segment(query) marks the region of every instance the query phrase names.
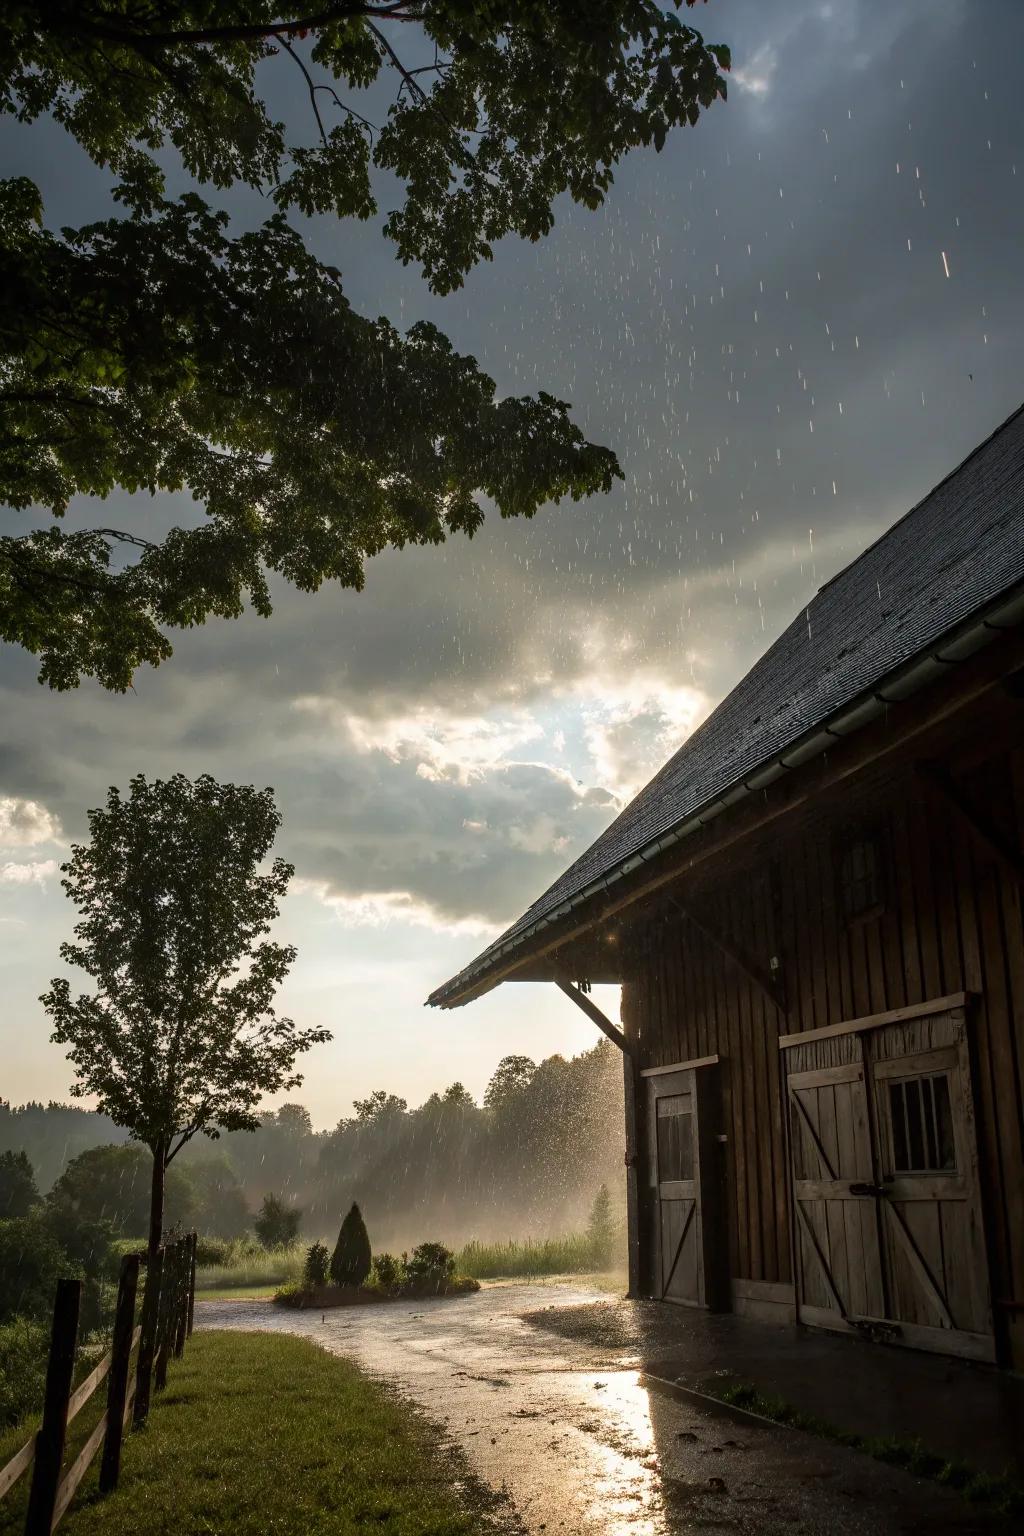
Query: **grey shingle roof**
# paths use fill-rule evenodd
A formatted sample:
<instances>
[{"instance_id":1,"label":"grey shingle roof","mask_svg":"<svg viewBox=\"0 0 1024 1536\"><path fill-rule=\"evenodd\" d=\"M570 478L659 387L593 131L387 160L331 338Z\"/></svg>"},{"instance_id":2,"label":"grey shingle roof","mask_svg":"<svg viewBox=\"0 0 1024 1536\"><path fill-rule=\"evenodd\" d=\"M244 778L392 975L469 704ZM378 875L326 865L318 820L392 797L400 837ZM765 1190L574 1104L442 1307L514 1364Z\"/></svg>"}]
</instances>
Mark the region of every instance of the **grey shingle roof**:
<instances>
[{"instance_id":1,"label":"grey shingle roof","mask_svg":"<svg viewBox=\"0 0 1024 1536\"><path fill-rule=\"evenodd\" d=\"M926 497L821 590L718 707L594 843L501 937L428 1000L440 1006L457 998L470 982L482 981L500 953L507 964L509 943L640 851L751 776L956 627L1024 580L1024 405Z\"/></svg>"}]
</instances>

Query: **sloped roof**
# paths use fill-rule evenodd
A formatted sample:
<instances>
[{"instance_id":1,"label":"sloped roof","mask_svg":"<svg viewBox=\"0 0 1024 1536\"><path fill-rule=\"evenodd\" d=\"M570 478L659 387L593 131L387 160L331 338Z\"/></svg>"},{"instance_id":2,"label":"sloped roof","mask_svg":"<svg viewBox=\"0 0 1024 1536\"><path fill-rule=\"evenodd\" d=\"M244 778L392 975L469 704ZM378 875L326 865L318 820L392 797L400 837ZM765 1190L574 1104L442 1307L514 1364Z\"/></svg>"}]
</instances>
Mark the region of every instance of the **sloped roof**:
<instances>
[{"instance_id":1,"label":"sloped roof","mask_svg":"<svg viewBox=\"0 0 1024 1536\"><path fill-rule=\"evenodd\" d=\"M1024 405L927 496L820 591L717 708L581 857L499 938L458 975L431 995L429 1003L444 1006L483 980L500 955L507 965L510 949L541 921L756 773L947 634L1024 581Z\"/></svg>"}]
</instances>

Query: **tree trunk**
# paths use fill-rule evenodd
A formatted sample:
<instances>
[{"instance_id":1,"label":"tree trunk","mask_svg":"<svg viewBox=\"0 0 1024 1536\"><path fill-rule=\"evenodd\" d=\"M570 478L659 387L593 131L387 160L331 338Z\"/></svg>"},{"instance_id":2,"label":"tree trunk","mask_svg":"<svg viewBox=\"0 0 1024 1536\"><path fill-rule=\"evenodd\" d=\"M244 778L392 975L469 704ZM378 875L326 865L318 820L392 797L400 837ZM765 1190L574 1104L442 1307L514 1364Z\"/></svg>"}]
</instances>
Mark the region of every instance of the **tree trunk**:
<instances>
[{"instance_id":1,"label":"tree trunk","mask_svg":"<svg viewBox=\"0 0 1024 1536\"><path fill-rule=\"evenodd\" d=\"M151 1260L161 1243L163 1223L166 1164L166 1144L160 1140L152 1149L153 1158L148 1253Z\"/></svg>"}]
</instances>

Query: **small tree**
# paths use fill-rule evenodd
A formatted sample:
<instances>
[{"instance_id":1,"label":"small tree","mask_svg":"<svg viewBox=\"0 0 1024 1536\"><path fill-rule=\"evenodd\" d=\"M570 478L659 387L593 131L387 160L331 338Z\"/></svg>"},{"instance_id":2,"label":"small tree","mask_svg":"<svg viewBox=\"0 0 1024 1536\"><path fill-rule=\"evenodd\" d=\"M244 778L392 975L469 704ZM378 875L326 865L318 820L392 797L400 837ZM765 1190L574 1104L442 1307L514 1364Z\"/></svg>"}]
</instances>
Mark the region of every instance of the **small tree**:
<instances>
[{"instance_id":1,"label":"small tree","mask_svg":"<svg viewBox=\"0 0 1024 1536\"><path fill-rule=\"evenodd\" d=\"M179 774L166 781L133 778L127 800L112 787L105 808L89 812L91 843L73 848L62 885L82 914L75 930L78 943L61 945L62 958L95 979L97 991L73 997L67 979L57 978L41 1000L55 1022L53 1041L65 1045L78 1074L73 1096L95 1095L99 1108L148 1147L153 1157L148 1248L154 1253L162 1238L166 1171L173 1158L199 1132L216 1139L221 1130L256 1129L260 1099L301 1082L293 1070L296 1056L331 1037L325 1029L302 1029L273 1011L272 1001L295 956L294 948L265 940L293 870L280 858L261 874L280 822L272 790L218 783L206 774L193 782Z\"/></svg>"},{"instance_id":2,"label":"small tree","mask_svg":"<svg viewBox=\"0 0 1024 1536\"><path fill-rule=\"evenodd\" d=\"M303 1274L303 1283L305 1287L312 1289L324 1286L327 1282L331 1256L325 1244L318 1240L311 1245L307 1251Z\"/></svg>"},{"instance_id":3,"label":"small tree","mask_svg":"<svg viewBox=\"0 0 1024 1536\"><path fill-rule=\"evenodd\" d=\"M301 1208L290 1206L273 1194L266 1194L254 1223L255 1233L263 1247L268 1250L287 1247L294 1243L297 1237L302 1214Z\"/></svg>"},{"instance_id":4,"label":"small tree","mask_svg":"<svg viewBox=\"0 0 1024 1536\"><path fill-rule=\"evenodd\" d=\"M341 1226L336 1246L330 1263L330 1275L334 1284L341 1286L358 1286L364 1283L370 1272L372 1260L371 1247L365 1223L358 1205L353 1203Z\"/></svg>"},{"instance_id":5,"label":"small tree","mask_svg":"<svg viewBox=\"0 0 1024 1536\"><path fill-rule=\"evenodd\" d=\"M597 1191L589 1216L587 1232L592 1263L599 1268L605 1268L610 1264L613 1256L615 1235L610 1193L607 1184L602 1184Z\"/></svg>"},{"instance_id":6,"label":"small tree","mask_svg":"<svg viewBox=\"0 0 1024 1536\"><path fill-rule=\"evenodd\" d=\"M39 1201L39 1197L32 1166L26 1153L8 1150L0 1153L0 1219L12 1219L26 1216Z\"/></svg>"}]
</instances>

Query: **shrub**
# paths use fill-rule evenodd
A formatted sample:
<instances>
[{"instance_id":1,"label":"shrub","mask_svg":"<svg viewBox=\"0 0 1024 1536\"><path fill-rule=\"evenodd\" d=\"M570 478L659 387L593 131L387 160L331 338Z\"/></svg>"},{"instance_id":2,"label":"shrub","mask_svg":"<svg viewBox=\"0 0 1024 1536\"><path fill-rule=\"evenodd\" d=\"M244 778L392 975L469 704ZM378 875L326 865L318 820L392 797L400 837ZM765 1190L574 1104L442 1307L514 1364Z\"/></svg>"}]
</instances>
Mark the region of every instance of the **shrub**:
<instances>
[{"instance_id":1,"label":"shrub","mask_svg":"<svg viewBox=\"0 0 1024 1536\"><path fill-rule=\"evenodd\" d=\"M455 1260L452 1251L440 1243L429 1242L418 1245L405 1264L409 1283L417 1289L440 1291L455 1275Z\"/></svg>"},{"instance_id":2,"label":"shrub","mask_svg":"<svg viewBox=\"0 0 1024 1536\"><path fill-rule=\"evenodd\" d=\"M295 1309L302 1307L306 1288L305 1283L289 1282L279 1287L273 1297L274 1304Z\"/></svg>"},{"instance_id":3,"label":"shrub","mask_svg":"<svg viewBox=\"0 0 1024 1536\"><path fill-rule=\"evenodd\" d=\"M79 1269L71 1261L46 1224L38 1215L0 1222L0 1325L19 1315L45 1323L52 1314L56 1282L59 1277L78 1275Z\"/></svg>"},{"instance_id":4,"label":"shrub","mask_svg":"<svg viewBox=\"0 0 1024 1536\"><path fill-rule=\"evenodd\" d=\"M358 1204L353 1203L342 1224L330 1265L330 1277L336 1285L362 1285L370 1274L372 1255L368 1233Z\"/></svg>"},{"instance_id":5,"label":"shrub","mask_svg":"<svg viewBox=\"0 0 1024 1536\"><path fill-rule=\"evenodd\" d=\"M306 1254L303 1273L303 1285L310 1289L326 1285L330 1266L330 1254L325 1244L317 1240L309 1248Z\"/></svg>"},{"instance_id":6,"label":"shrub","mask_svg":"<svg viewBox=\"0 0 1024 1536\"><path fill-rule=\"evenodd\" d=\"M267 1194L264 1198L259 1212L254 1223L256 1234L264 1248L268 1250L289 1247L297 1238L302 1212L298 1206L288 1206L274 1194Z\"/></svg>"},{"instance_id":7,"label":"shrub","mask_svg":"<svg viewBox=\"0 0 1024 1536\"><path fill-rule=\"evenodd\" d=\"M372 1270L372 1282L382 1289L390 1289L400 1286L406 1277L405 1265L402 1260L386 1252L374 1255Z\"/></svg>"},{"instance_id":8,"label":"shrub","mask_svg":"<svg viewBox=\"0 0 1024 1536\"><path fill-rule=\"evenodd\" d=\"M606 1268L611 1264L614 1252L615 1234L610 1193L607 1184L602 1184L597 1191L588 1220L587 1235L591 1253L591 1260L596 1268Z\"/></svg>"},{"instance_id":9,"label":"shrub","mask_svg":"<svg viewBox=\"0 0 1024 1536\"><path fill-rule=\"evenodd\" d=\"M41 1407L43 1398L50 1330L43 1324L19 1317L0 1327L0 1430L12 1426Z\"/></svg>"},{"instance_id":10,"label":"shrub","mask_svg":"<svg viewBox=\"0 0 1024 1536\"><path fill-rule=\"evenodd\" d=\"M231 1252L231 1244L223 1238L200 1234L197 1238L196 1253L196 1262L197 1268L207 1267L226 1264L229 1260L229 1256Z\"/></svg>"}]
</instances>

